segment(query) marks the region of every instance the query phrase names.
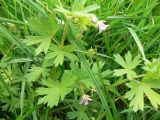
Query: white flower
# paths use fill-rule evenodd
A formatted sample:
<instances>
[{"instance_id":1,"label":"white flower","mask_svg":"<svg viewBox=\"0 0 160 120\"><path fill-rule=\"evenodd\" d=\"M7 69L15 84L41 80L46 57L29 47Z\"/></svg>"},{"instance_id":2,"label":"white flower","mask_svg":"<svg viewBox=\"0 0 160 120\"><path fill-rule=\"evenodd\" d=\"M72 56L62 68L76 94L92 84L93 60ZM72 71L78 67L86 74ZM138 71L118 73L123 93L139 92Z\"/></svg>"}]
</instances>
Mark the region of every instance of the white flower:
<instances>
[{"instance_id":1,"label":"white flower","mask_svg":"<svg viewBox=\"0 0 160 120\"><path fill-rule=\"evenodd\" d=\"M109 27L109 25L104 24L103 21L98 21L98 25L99 33L100 33L108 28L106 27Z\"/></svg>"},{"instance_id":2,"label":"white flower","mask_svg":"<svg viewBox=\"0 0 160 120\"><path fill-rule=\"evenodd\" d=\"M85 95L83 95L80 101L80 104L88 105L90 101L91 101L93 100L89 97L91 96Z\"/></svg>"},{"instance_id":3,"label":"white flower","mask_svg":"<svg viewBox=\"0 0 160 120\"><path fill-rule=\"evenodd\" d=\"M96 24L98 20L96 16L95 15L92 19L92 22Z\"/></svg>"}]
</instances>

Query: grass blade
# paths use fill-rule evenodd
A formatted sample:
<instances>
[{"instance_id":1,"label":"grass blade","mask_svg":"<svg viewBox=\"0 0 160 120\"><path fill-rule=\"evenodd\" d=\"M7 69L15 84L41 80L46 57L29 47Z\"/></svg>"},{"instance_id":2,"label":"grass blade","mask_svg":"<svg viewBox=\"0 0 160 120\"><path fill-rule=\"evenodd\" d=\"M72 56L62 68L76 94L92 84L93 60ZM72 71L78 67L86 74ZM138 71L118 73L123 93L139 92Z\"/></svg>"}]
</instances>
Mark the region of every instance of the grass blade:
<instances>
[{"instance_id":1,"label":"grass blade","mask_svg":"<svg viewBox=\"0 0 160 120\"><path fill-rule=\"evenodd\" d=\"M139 38L138 37L136 33L132 28L128 28L128 29L133 37L142 55L144 61L147 62L147 60L145 56L144 50Z\"/></svg>"}]
</instances>

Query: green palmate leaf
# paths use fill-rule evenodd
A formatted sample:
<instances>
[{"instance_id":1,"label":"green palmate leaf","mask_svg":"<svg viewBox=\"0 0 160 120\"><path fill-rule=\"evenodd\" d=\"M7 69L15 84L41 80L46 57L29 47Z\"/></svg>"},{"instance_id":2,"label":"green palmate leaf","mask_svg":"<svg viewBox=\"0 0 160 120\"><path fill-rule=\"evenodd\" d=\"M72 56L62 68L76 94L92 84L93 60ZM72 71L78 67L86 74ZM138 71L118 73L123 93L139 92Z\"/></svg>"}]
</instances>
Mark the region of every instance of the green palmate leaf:
<instances>
[{"instance_id":1,"label":"green palmate leaf","mask_svg":"<svg viewBox=\"0 0 160 120\"><path fill-rule=\"evenodd\" d=\"M126 85L130 88L131 88L131 90L127 92L125 97L129 99L128 100L132 101L130 102L130 106L134 108L132 109L136 112L138 109L143 110L144 108L144 96L146 96L149 100L152 105L157 109L160 104L159 98L160 100L160 95L152 89L160 89L160 64L159 60L154 60L153 62L146 65L145 69L147 72L145 76L144 77L141 82L131 82Z\"/></svg>"},{"instance_id":2,"label":"green palmate leaf","mask_svg":"<svg viewBox=\"0 0 160 120\"><path fill-rule=\"evenodd\" d=\"M60 90L59 83L56 81L54 81L50 79L50 80L43 81L43 85L47 86L46 87L45 89L45 87L41 87L37 89L37 93L40 95L43 95L43 97L39 99L39 104L44 103L42 104L46 104L47 102L47 106L52 107L58 105L60 94Z\"/></svg>"},{"instance_id":3,"label":"green palmate leaf","mask_svg":"<svg viewBox=\"0 0 160 120\"><path fill-rule=\"evenodd\" d=\"M89 118L87 114L86 113L86 106L83 106L78 103L75 104L76 111L70 112L67 113L68 119L72 119L83 120L89 120Z\"/></svg>"},{"instance_id":4,"label":"green palmate leaf","mask_svg":"<svg viewBox=\"0 0 160 120\"><path fill-rule=\"evenodd\" d=\"M72 11L79 11L84 9L84 4L82 4L79 0L75 0L73 4L72 5Z\"/></svg>"},{"instance_id":5,"label":"green palmate leaf","mask_svg":"<svg viewBox=\"0 0 160 120\"><path fill-rule=\"evenodd\" d=\"M29 68L27 75L26 73L26 76L25 76L28 81L28 82L32 82L37 81L40 77L44 77L45 78L47 76L49 76L49 72L50 70L46 67L52 66L52 64L50 62L46 61L44 61L41 67L36 66L32 66L30 70Z\"/></svg>"},{"instance_id":6,"label":"green palmate leaf","mask_svg":"<svg viewBox=\"0 0 160 120\"><path fill-rule=\"evenodd\" d=\"M157 85L157 81L156 80L155 84L151 83L155 81L148 82L144 82L144 81L140 83L133 82L126 84L132 89L128 92L127 92L125 97L129 99L128 100L132 101L130 102L130 106L134 108L132 109L136 112L138 109L143 110L144 108L144 95L146 95L149 100L154 107L157 108L158 108L158 105L160 105L160 100L159 102L160 96L160 95L151 89L154 88L155 85ZM158 84L160 84L160 81L158 81ZM160 86L159 87L160 89Z\"/></svg>"},{"instance_id":7,"label":"green palmate leaf","mask_svg":"<svg viewBox=\"0 0 160 120\"><path fill-rule=\"evenodd\" d=\"M131 100L130 106L134 108L133 109L135 112L139 109L143 110L144 106L144 99L143 101L144 97L143 99L144 95L144 89L146 89L146 86L139 83L138 83L133 82L129 83L126 85L132 89L128 92L127 92L125 97L129 99L127 100ZM147 88L148 90L148 87Z\"/></svg>"},{"instance_id":8,"label":"green palmate leaf","mask_svg":"<svg viewBox=\"0 0 160 120\"><path fill-rule=\"evenodd\" d=\"M91 12L96 10L100 8L101 7L96 4L92 4L94 5L91 5L87 7L82 11L87 12Z\"/></svg>"},{"instance_id":9,"label":"green palmate leaf","mask_svg":"<svg viewBox=\"0 0 160 120\"><path fill-rule=\"evenodd\" d=\"M55 14L50 14L48 18L49 19L43 18L38 18L40 19L34 18L29 19L29 25L31 29L35 32L39 34L39 36L29 36L23 41L28 45L32 45L39 44L38 48L35 51L36 55L41 54L39 53L44 52L46 54L51 43L51 39L60 28L62 26L59 24L57 24Z\"/></svg>"},{"instance_id":10,"label":"green palmate leaf","mask_svg":"<svg viewBox=\"0 0 160 120\"><path fill-rule=\"evenodd\" d=\"M119 54L115 55L114 54L115 60L115 61L123 67L125 67L123 68L127 67L126 63L123 59Z\"/></svg>"},{"instance_id":11,"label":"green palmate leaf","mask_svg":"<svg viewBox=\"0 0 160 120\"><path fill-rule=\"evenodd\" d=\"M51 39L50 38L46 38L42 40L41 43L35 51L36 55L40 54L42 51L46 54L51 43Z\"/></svg>"},{"instance_id":12,"label":"green palmate leaf","mask_svg":"<svg viewBox=\"0 0 160 120\"><path fill-rule=\"evenodd\" d=\"M40 67L33 67L27 71L29 71L29 72L26 76L26 77L28 80L28 82L33 81L35 81L39 79L42 73L43 69Z\"/></svg>"},{"instance_id":13,"label":"green palmate leaf","mask_svg":"<svg viewBox=\"0 0 160 120\"><path fill-rule=\"evenodd\" d=\"M60 90L61 94L61 99L63 100L65 96L71 92L75 83L75 81L77 78L77 76L74 76L70 71L66 71L64 75L62 76L61 81L60 88L61 92Z\"/></svg>"},{"instance_id":14,"label":"green palmate leaf","mask_svg":"<svg viewBox=\"0 0 160 120\"><path fill-rule=\"evenodd\" d=\"M51 13L48 18L39 17L38 19L36 18L30 18L28 21L29 27L35 32L41 36L48 36L46 37L50 36L54 36L55 33L60 29L61 25L59 24L57 24L56 17L54 13Z\"/></svg>"},{"instance_id":15,"label":"green palmate leaf","mask_svg":"<svg viewBox=\"0 0 160 120\"><path fill-rule=\"evenodd\" d=\"M46 54L51 43L51 38L50 37L36 36L28 36L26 40L25 38L24 42L27 44L25 45L30 45L39 44L38 48L35 50L36 55L40 54L42 51Z\"/></svg>"},{"instance_id":16,"label":"green palmate leaf","mask_svg":"<svg viewBox=\"0 0 160 120\"><path fill-rule=\"evenodd\" d=\"M43 37L39 36L28 36L26 40L25 38L24 42L27 44L25 45L32 45L41 43L41 42L43 39Z\"/></svg>"},{"instance_id":17,"label":"green palmate leaf","mask_svg":"<svg viewBox=\"0 0 160 120\"><path fill-rule=\"evenodd\" d=\"M89 88L90 87L95 88L95 86L93 82L89 76L89 73L87 71L87 69L86 69L84 64L82 62L79 67L79 65L75 63L72 63L70 64L72 72L77 75L77 76L79 79L79 81L87 87ZM107 81L107 77L111 74L111 71L110 70L106 70L106 71L100 71L102 72L101 74L103 78L103 82L107 85L108 85L110 84L108 80ZM96 63L91 64L91 63L88 62L88 63L91 68L91 69L98 80L98 67ZM100 61L102 62L99 62L99 66L100 70L102 70L102 69L104 66L104 62Z\"/></svg>"},{"instance_id":18,"label":"green palmate leaf","mask_svg":"<svg viewBox=\"0 0 160 120\"><path fill-rule=\"evenodd\" d=\"M63 100L67 94L69 94L72 90L74 86L75 82L77 78L72 73L68 71L65 71L65 72L62 77L60 83L59 81L55 81L50 79L48 80L44 80L42 84L47 87L41 87L37 89L37 92L38 94L43 96L43 97L39 99L39 103L43 103L46 104L47 102L47 106L51 107L56 106L57 106L60 99Z\"/></svg>"},{"instance_id":19,"label":"green palmate leaf","mask_svg":"<svg viewBox=\"0 0 160 120\"><path fill-rule=\"evenodd\" d=\"M38 67L34 66L36 67L33 67L27 71L30 72L25 75L27 76L25 76L29 83L30 82L34 82L41 78L41 77L45 77L44 78L49 75L48 71L49 73L49 69L48 68Z\"/></svg>"},{"instance_id":20,"label":"green palmate leaf","mask_svg":"<svg viewBox=\"0 0 160 120\"><path fill-rule=\"evenodd\" d=\"M118 69L114 70L114 75L117 76L121 76L126 74L128 79L130 80L134 78L135 76L136 78L136 73L132 70L136 67L137 67L140 62L140 57L138 54L132 61L132 56L130 52L128 52L125 56L125 60L118 54L119 55L114 55L115 59L116 62L121 65L124 69Z\"/></svg>"},{"instance_id":21,"label":"green palmate leaf","mask_svg":"<svg viewBox=\"0 0 160 120\"><path fill-rule=\"evenodd\" d=\"M81 0L75 0L73 4L72 5L72 11L78 11L82 12L87 13L97 10L99 8L101 7L99 6L96 4L95 4L85 7L85 2L84 2Z\"/></svg>"},{"instance_id":22,"label":"green palmate leaf","mask_svg":"<svg viewBox=\"0 0 160 120\"><path fill-rule=\"evenodd\" d=\"M53 64L54 62L55 66L62 65L64 61L64 59L65 57L71 60L72 61L78 61L78 57L71 52L74 52L75 48L73 45L67 45L63 47L55 45L56 44L52 44L50 50L50 52L46 55L46 59L54 59Z\"/></svg>"}]
</instances>

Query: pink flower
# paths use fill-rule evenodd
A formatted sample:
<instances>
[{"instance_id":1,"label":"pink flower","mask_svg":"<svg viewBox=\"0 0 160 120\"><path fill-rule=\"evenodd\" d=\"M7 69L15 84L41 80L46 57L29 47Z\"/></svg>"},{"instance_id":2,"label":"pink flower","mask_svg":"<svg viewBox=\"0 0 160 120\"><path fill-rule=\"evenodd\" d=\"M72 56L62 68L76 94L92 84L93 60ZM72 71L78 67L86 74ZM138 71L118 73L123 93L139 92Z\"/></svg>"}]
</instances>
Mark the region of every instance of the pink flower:
<instances>
[{"instance_id":1,"label":"pink flower","mask_svg":"<svg viewBox=\"0 0 160 120\"><path fill-rule=\"evenodd\" d=\"M99 33L100 33L105 30L108 29L106 28L110 26L105 24L101 21L99 21L98 24Z\"/></svg>"},{"instance_id":2,"label":"pink flower","mask_svg":"<svg viewBox=\"0 0 160 120\"><path fill-rule=\"evenodd\" d=\"M93 100L89 97L91 96L85 95L83 95L80 101L80 104L88 105L90 101L91 101Z\"/></svg>"}]
</instances>

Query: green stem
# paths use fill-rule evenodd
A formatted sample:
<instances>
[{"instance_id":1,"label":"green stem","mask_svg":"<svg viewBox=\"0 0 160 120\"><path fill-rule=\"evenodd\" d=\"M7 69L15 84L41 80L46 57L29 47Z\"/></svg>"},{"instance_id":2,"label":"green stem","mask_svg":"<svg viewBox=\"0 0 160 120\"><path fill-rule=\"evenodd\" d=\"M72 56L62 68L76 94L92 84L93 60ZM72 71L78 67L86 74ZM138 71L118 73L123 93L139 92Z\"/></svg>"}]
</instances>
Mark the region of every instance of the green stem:
<instances>
[{"instance_id":1,"label":"green stem","mask_svg":"<svg viewBox=\"0 0 160 120\"><path fill-rule=\"evenodd\" d=\"M23 115L23 109L24 105L23 107L24 103L24 99L25 91L25 85L26 83L25 78L22 82L21 89L20 102L21 116Z\"/></svg>"},{"instance_id":2,"label":"green stem","mask_svg":"<svg viewBox=\"0 0 160 120\"><path fill-rule=\"evenodd\" d=\"M80 90L84 96L84 94L85 94L82 88L82 86L80 86Z\"/></svg>"},{"instance_id":3,"label":"green stem","mask_svg":"<svg viewBox=\"0 0 160 120\"><path fill-rule=\"evenodd\" d=\"M111 85L107 88L108 90L113 88L121 84L125 83L129 81L128 79L124 79Z\"/></svg>"},{"instance_id":4,"label":"green stem","mask_svg":"<svg viewBox=\"0 0 160 120\"><path fill-rule=\"evenodd\" d=\"M127 101L125 100L123 96L121 96L121 94L113 88L114 89L110 89L110 93L111 92L118 97L118 98L113 101L115 102L120 99L124 102L125 105L128 105Z\"/></svg>"},{"instance_id":5,"label":"green stem","mask_svg":"<svg viewBox=\"0 0 160 120\"><path fill-rule=\"evenodd\" d=\"M44 120L48 120L48 116L50 108L48 106L45 111Z\"/></svg>"},{"instance_id":6,"label":"green stem","mask_svg":"<svg viewBox=\"0 0 160 120\"><path fill-rule=\"evenodd\" d=\"M63 34L61 40L61 45L63 48L65 40L69 27L69 25L71 18L71 17L68 17L68 18L65 25Z\"/></svg>"},{"instance_id":7,"label":"green stem","mask_svg":"<svg viewBox=\"0 0 160 120\"><path fill-rule=\"evenodd\" d=\"M105 42L104 40L107 51L107 54L110 55L111 55L111 51L109 39L108 41L106 34L104 32L103 35Z\"/></svg>"},{"instance_id":8,"label":"green stem","mask_svg":"<svg viewBox=\"0 0 160 120\"><path fill-rule=\"evenodd\" d=\"M126 78L127 79L120 80L111 85L107 88L108 90L113 88L119 85L127 82L130 81L130 80ZM141 74L143 75L139 75L134 78L139 78L144 77L145 74Z\"/></svg>"}]
</instances>

